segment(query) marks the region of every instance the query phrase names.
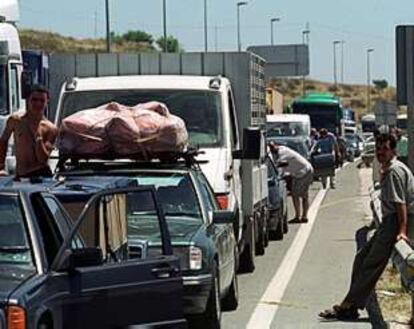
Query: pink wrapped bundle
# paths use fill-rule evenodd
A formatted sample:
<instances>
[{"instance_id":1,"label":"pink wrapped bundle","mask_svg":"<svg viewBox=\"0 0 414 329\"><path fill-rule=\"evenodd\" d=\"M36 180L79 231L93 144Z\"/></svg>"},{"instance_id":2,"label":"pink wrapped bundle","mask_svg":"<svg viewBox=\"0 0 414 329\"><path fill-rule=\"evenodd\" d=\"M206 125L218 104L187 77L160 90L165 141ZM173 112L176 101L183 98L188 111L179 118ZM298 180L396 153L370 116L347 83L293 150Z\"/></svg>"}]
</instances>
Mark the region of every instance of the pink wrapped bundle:
<instances>
[{"instance_id":1,"label":"pink wrapped bundle","mask_svg":"<svg viewBox=\"0 0 414 329\"><path fill-rule=\"evenodd\" d=\"M109 122L124 109L120 104L114 103L110 103L94 109L88 109L80 111L64 119L62 122L60 135L58 143L58 147L61 152L67 154L88 154L97 155L104 154L109 151L110 145L108 138L107 140L106 128Z\"/></svg>"},{"instance_id":2,"label":"pink wrapped bundle","mask_svg":"<svg viewBox=\"0 0 414 329\"><path fill-rule=\"evenodd\" d=\"M110 124L109 135L114 148L118 154L123 156L141 154L145 157L155 153L170 152L178 152L183 150L187 143L188 137L184 121L170 113L164 104L156 102L143 103L131 108L129 116L123 113L112 120Z\"/></svg>"}]
</instances>

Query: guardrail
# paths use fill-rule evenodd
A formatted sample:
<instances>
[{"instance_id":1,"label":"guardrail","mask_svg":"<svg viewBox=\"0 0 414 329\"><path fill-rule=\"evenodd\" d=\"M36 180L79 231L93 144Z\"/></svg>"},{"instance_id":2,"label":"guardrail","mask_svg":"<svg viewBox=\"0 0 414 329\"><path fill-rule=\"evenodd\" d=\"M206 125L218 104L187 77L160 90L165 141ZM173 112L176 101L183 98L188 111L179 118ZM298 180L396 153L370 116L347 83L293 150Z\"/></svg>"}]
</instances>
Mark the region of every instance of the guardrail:
<instances>
[{"instance_id":1,"label":"guardrail","mask_svg":"<svg viewBox=\"0 0 414 329\"><path fill-rule=\"evenodd\" d=\"M414 320L414 250L410 244L403 240L399 240L395 245L393 253L391 258L395 268L399 271L403 287L411 294L411 325L414 325L413 318ZM381 211L381 203L379 197L380 192L379 189L371 188L370 191L371 205L371 209L373 213L373 221L377 227L380 223L382 218ZM368 312L371 316L369 309L367 308Z\"/></svg>"}]
</instances>

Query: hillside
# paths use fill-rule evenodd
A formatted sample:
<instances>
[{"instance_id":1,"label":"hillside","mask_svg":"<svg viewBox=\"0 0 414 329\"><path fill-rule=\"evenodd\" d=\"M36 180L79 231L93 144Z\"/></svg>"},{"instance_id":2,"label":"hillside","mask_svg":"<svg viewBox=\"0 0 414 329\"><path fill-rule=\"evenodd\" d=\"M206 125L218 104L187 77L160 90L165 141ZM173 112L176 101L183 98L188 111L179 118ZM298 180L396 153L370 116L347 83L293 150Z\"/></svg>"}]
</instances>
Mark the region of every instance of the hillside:
<instances>
[{"instance_id":1,"label":"hillside","mask_svg":"<svg viewBox=\"0 0 414 329\"><path fill-rule=\"evenodd\" d=\"M360 115L367 113L367 87L363 85L344 84L344 85L339 84L337 90L333 84L314 80L306 80L305 85L305 89L306 93L321 92L328 92L336 95L340 97L344 105L353 109ZM303 85L301 79L278 79L272 81L271 85L284 95L284 106L289 105L294 98L302 96L303 92ZM377 100L383 100L391 102L395 101L396 91L394 87L388 87L382 90L371 86L371 106L373 106Z\"/></svg>"},{"instance_id":2,"label":"hillside","mask_svg":"<svg viewBox=\"0 0 414 329\"><path fill-rule=\"evenodd\" d=\"M23 29L19 31L24 49L41 49L47 53L78 53L105 52L106 47L106 43L105 39L76 39L72 37L66 37L56 33ZM349 85L351 84L338 85L337 91L332 83L328 83L311 80L306 80L305 89L307 93L312 92L328 92L333 93L340 97L345 105L351 107L360 115L366 113L367 99L366 85ZM272 81L271 85L281 92L284 96L285 108L295 98L301 96L303 92L302 79L279 79ZM113 52L147 52L156 51L153 45L146 42L130 42L126 41L121 38L116 38L116 42L113 43ZM376 100L381 99L388 101L395 101L395 88L388 88L381 90L371 87L371 105L375 104Z\"/></svg>"}]
</instances>

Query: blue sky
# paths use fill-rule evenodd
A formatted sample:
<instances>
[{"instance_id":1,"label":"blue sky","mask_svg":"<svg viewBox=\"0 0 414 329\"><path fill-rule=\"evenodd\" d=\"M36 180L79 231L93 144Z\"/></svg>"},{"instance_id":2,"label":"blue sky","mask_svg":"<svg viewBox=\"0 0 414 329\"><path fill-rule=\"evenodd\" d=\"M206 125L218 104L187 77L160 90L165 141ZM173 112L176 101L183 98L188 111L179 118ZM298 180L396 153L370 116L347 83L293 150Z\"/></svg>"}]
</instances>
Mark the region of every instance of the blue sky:
<instances>
[{"instance_id":1,"label":"blue sky","mask_svg":"<svg viewBox=\"0 0 414 329\"><path fill-rule=\"evenodd\" d=\"M242 46L270 44L270 18L281 17L281 21L275 24L275 44L285 44L300 43L306 22L310 23L311 65L311 78L327 81L333 81L333 40L344 40L344 82L349 83L365 83L367 78L366 57L366 49L372 48L376 49L371 55L371 70L373 79L386 78L390 83L395 84L395 25L400 24L407 24L414 21L414 2L410 0L287 0L250 0L248 6L241 8ZM75 37L86 37L103 36L105 31L104 8L105 0L20 0L21 10L21 26L52 31ZM112 29L118 33L133 29L144 30L156 36L162 35L162 0L111 0L112 22ZM168 0L168 32L179 39L186 51L200 51L204 49L203 21L203 0ZM215 51L233 50L237 49L236 26L236 0L208 0L209 16L209 48ZM340 62L340 51L338 47L338 62ZM338 79L340 75L338 66Z\"/></svg>"}]
</instances>

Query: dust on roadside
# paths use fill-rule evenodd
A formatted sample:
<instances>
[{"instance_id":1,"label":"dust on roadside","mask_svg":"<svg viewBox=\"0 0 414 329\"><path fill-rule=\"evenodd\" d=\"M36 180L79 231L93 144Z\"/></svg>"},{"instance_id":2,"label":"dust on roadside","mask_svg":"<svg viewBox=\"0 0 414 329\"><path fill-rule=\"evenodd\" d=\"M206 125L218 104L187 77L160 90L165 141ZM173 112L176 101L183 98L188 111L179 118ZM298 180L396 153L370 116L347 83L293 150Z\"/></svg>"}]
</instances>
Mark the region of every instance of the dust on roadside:
<instances>
[{"instance_id":1,"label":"dust on roadside","mask_svg":"<svg viewBox=\"0 0 414 329\"><path fill-rule=\"evenodd\" d=\"M383 315L387 322L391 323L391 328L410 328L409 323L411 316L411 298L410 294L406 292L402 286L399 274L390 263L381 278L376 287L376 290ZM370 223L372 216L370 205L370 199L369 190L372 185L372 168L363 167L359 169L360 183L360 206L363 207L365 215L362 220L362 224L366 224Z\"/></svg>"}]
</instances>

